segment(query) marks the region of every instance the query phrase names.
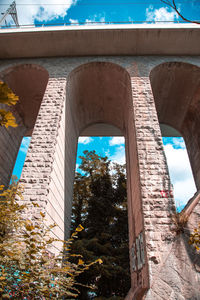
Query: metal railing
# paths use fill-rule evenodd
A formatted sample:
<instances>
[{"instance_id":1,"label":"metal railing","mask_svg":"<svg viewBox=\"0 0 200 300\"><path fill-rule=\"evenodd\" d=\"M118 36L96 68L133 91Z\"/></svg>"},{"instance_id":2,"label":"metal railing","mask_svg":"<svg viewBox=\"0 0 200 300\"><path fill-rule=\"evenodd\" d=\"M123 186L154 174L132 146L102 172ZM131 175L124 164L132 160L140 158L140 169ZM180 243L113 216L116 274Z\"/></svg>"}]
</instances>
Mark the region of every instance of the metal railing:
<instances>
[{"instance_id":1,"label":"metal railing","mask_svg":"<svg viewBox=\"0 0 200 300\"><path fill-rule=\"evenodd\" d=\"M31 27L34 28L46 27L63 26L67 27L70 26L90 25L92 26L97 25L118 25L122 24L126 25L131 24L168 24L166 23L175 24L190 24L187 22L178 20L174 21L168 21L164 20L162 21L113 21L105 22L107 21L102 22L98 21L82 22L68 22L58 23L60 22L54 23L43 23L27 24L19 25L17 28L17 26L13 24L3 25L0 26L1 29L18 28L19 29Z\"/></svg>"}]
</instances>

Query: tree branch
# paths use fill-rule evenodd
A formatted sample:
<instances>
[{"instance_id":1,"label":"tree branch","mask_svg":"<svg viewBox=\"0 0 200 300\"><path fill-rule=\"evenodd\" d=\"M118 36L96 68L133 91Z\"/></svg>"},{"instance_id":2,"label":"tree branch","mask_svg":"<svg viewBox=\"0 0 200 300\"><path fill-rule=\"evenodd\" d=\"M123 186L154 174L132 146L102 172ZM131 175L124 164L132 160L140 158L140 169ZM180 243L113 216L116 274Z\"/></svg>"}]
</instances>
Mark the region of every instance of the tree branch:
<instances>
[{"instance_id":1,"label":"tree branch","mask_svg":"<svg viewBox=\"0 0 200 300\"><path fill-rule=\"evenodd\" d=\"M175 0L172 0L172 4L169 0L160 0L160 1L169 6L176 11L177 14L185 21L190 23L194 23L200 25L200 21L190 20L183 16L179 11L176 5Z\"/></svg>"}]
</instances>

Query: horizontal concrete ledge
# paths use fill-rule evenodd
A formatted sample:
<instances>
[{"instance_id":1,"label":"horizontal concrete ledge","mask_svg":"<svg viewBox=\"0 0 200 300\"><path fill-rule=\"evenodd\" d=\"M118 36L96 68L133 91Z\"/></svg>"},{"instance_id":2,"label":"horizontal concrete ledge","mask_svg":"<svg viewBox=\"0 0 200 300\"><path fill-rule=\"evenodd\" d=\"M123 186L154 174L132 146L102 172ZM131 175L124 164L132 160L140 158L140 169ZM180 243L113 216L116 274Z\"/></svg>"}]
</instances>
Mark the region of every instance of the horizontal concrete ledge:
<instances>
[{"instance_id":1,"label":"horizontal concrete ledge","mask_svg":"<svg viewBox=\"0 0 200 300\"><path fill-rule=\"evenodd\" d=\"M200 25L192 24L135 24L133 25L107 25L89 26L91 25L77 26L42 27L25 27L17 29L0 29L0 58L46 57L73 56L120 55L200 55Z\"/></svg>"}]
</instances>

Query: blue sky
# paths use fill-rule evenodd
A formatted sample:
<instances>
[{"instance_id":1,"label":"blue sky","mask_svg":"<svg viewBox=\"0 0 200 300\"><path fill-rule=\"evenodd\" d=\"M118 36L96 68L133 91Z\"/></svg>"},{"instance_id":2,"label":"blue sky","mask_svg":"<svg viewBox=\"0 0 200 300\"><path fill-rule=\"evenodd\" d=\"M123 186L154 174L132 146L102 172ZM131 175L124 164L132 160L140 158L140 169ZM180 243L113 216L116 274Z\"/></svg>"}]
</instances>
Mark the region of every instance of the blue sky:
<instances>
[{"instance_id":1,"label":"blue sky","mask_svg":"<svg viewBox=\"0 0 200 300\"><path fill-rule=\"evenodd\" d=\"M63 23L70 23L68 24L91 22L125 22L134 21L138 22L169 21L180 21L180 19L173 10L159 0L149 1L151 0L73 0L16 0L19 23L22 25L48 23L56 24ZM177 7L179 8L180 12L190 19L200 19L200 0L176 0ZM0 13L5 12L9 5L14 0L0 0ZM8 24L12 24L11 17L7 17Z\"/></svg>"},{"instance_id":2,"label":"blue sky","mask_svg":"<svg viewBox=\"0 0 200 300\"><path fill-rule=\"evenodd\" d=\"M18 154L15 165L13 171L13 175L17 176L18 180L20 178L24 163L28 149L30 142L30 137L24 137L22 140L21 146L19 151Z\"/></svg>"}]
</instances>

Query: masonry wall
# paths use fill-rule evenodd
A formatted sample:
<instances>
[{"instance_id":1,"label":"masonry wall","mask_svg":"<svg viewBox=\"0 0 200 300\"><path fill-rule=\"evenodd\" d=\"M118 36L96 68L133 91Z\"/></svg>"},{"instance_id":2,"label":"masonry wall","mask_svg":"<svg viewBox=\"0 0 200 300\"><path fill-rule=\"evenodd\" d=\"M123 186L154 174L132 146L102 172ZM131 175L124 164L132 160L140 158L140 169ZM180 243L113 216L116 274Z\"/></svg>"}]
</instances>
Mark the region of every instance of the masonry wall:
<instances>
[{"instance_id":1,"label":"masonry wall","mask_svg":"<svg viewBox=\"0 0 200 300\"><path fill-rule=\"evenodd\" d=\"M69 228L70 221L72 194L72 186L75 163L76 146L78 134L69 104L69 100L66 96L66 81L71 71L81 64L98 61L110 62L118 64L127 70L131 77L132 92L138 159L132 158L133 164L138 164L140 186L136 187L141 198L141 210L143 217L143 223L147 260L142 270L138 272L136 277L139 282L148 279L150 288L144 298L150 300L159 299L199 299L200 294L197 289L200 280L198 272L194 265L191 255L192 248L188 248L186 234L176 235L173 230L171 215L174 210L174 204L165 156L164 155L159 125L149 78L150 71L158 64L168 61L183 61L200 66L199 57L90 57L84 58L62 58L1 61L0 70L22 63L37 63L49 72L49 80L34 129L21 180L25 183L25 200L38 200L51 219L57 221L59 229L55 234L62 238L64 234L64 228ZM138 293L133 285L126 299L141 299L142 294ZM195 212L190 215L190 221L195 214L196 221L200 216L196 207ZM133 209L134 221L137 225L136 209ZM164 189L167 193L168 197L163 197L161 193ZM137 232L132 235L132 242L136 238ZM145 273L140 277L145 267L149 275ZM131 147L128 152L131 156Z\"/></svg>"}]
</instances>

